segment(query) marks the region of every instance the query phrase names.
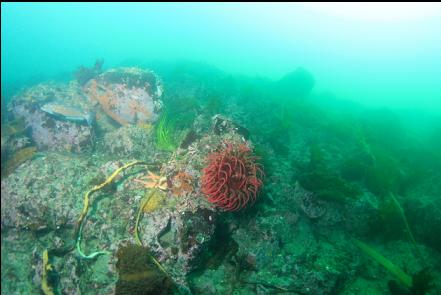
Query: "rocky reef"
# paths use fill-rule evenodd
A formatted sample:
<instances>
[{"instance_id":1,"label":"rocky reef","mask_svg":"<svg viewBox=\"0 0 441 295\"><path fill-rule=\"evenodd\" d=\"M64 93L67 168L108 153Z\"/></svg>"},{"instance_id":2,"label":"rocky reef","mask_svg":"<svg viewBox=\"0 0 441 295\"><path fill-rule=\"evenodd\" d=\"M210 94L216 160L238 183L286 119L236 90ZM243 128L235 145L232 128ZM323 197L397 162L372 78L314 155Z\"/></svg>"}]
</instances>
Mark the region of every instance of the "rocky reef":
<instances>
[{"instance_id":1,"label":"rocky reef","mask_svg":"<svg viewBox=\"0 0 441 295\"><path fill-rule=\"evenodd\" d=\"M88 82L85 86L85 91L92 102L99 104L104 112L115 121L122 125L137 123L142 124L155 122L162 105L160 100L163 90L161 82L152 72L135 68L120 68L118 69L112 69L104 72Z\"/></svg>"},{"instance_id":2,"label":"rocky reef","mask_svg":"<svg viewBox=\"0 0 441 295\"><path fill-rule=\"evenodd\" d=\"M107 131L114 129L111 125L116 124L125 125L129 123L148 124L155 121L161 108L161 103L159 99L163 92L161 81L152 72L134 68L118 68L104 72L91 79L84 86L74 81L66 84L56 83L42 83L24 90L12 98L11 110L15 117L23 119L31 131L32 138L40 150L67 151L79 152L92 146L97 129Z\"/></svg>"},{"instance_id":3,"label":"rocky reef","mask_svg":"<svg viewBox=\"0 0 441 295\"><path fill-rule=\"evenodd\" d=\"M439 227L440 205L435 197L440 193L437 151L406 154L400 148L407 145L404 137L392 142L369 122L347 120L329 110L323 111L312 102L313 76L304 69L298 69L279 81L233 79L210 67L180 66L171 71L159 66L154 71L131 67L102 70L100 63L93 69L79 69L77 79L68 83L44 83L25 89L16 95L9 106L17 120L2 125L2 160L11 164L2 167L1 193L2 271L2 294L150 294L400 294L436 294L441 287L441 259L439 237L432 233ZM286 98L278 104L278 96Z\"/></svg>"},{"instance_id":4,"label":"rocky reef","mask_svg":"<svg viewBox=\"0 0 441 295\"><path fill-rule=\"evenodd\" d=\"M91 109L86 97L76 83L73 82L68 84L44 83L26 89L17 95L12 99L11 110L15 117L20 118L25 121L30 131L31 137L40 150L67 151L79 152L92 145L94 132L91 126L80 122L69 120L69 114L56 116L52 115L45 111L44 106L49 103L55 103L80 109L85 117Z\"/></svg>"}]
</instances>

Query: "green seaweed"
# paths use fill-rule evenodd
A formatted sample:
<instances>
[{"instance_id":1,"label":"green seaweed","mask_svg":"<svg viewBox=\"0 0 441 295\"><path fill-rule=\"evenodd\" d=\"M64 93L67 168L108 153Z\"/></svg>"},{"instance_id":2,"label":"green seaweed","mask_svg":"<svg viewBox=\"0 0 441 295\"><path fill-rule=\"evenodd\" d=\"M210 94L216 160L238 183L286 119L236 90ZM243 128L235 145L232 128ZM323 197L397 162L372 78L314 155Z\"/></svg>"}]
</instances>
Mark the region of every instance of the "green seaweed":
<instances>
[{"instance_id":1,"label":"green seaweed","mask_svg":"<svg viewBox=\"0 0 441 295\"><path fill-rule=\"evenodd\" d=\"M417 256L421 263L425 263L419 250L411 229L405 214L404 210L398 200L393 193L389 192L387 196L380 204L377 211L377 216L372 219L371 224L371 233L381 233L385 237L389 239L400 238L398 237L406 236L413 245Z\"/></svg>"},{"instance_id":2,"label":"green seaweed","mask_svg":"<svg viewBox=\"0 0 441 295\"><path fill-rule=\"evenodd\" d=\"M402 170L397 159L392 156L383 149L375 149L373 154L375 158L374 164L369 166L366 173L365 184L368 189L373 193L379 196L383 196L390 192L397 193L401 184L403 183L403 179Z\"/></svg>"},{"instance_id":3,"label":"green seaweed","mask_svg":"<svg viewBox=\"0 0 441 295\"><path fill-rule=\"evenodd\" d=\"M366 254L385 268L399 280L405 287L410 288L412 287L412 277L407 274L397 266L374 249L366 244L359 240L354 240L354 243Z\"/></svg>"},{"instance_id":4,"label":"green seaweed","mask_svg":"<svg viewBox=\"0 0 441 295\"><path fill-rule=\"evenodd\" d=\"M411 276L406 273L400 268L391 261L382 255L373 248L363 242L359 240L355 239L354 242L362 251L375 261L381 265L393 275L394 275L403 286L407 288L409 292L404 293L406 294L419 295L424 295L429 291L434 288L433 282L434 278L432 272L430 268L425 268ZM391 287L391 282L389 282L389 287Z\"/></svg>"},{"instance_id":5,"label":"green seaweed","mask_svg":"<svg viewBox=\"0 0 441 295\"><path fill-rule=\"evenodd\" d=\"M417 246L416 241L411 230L407 219L405 215L404 210L398 200L394 195L393 193L389 193L389 196L392 201L397 209L399 213L399 215L404 225L406 233L409 239L414 247L416 253L421 263L424 263L424 259Z\"/></svg>"},{"instance_id":6,"label":"green seaweed","mask_svg":"<svg viewBox=\"0 0 441 295\"><path fill-rule=\"evenodd\" d=\"M176 142L175 138L176 134L176 130L174 121L169 119L167 114L163 114L160 119L155 128L155 143L157 148L161 150L168 151L173 151L177 148L178 144Z\"/></svg>"},{"instance_id":7,"label":"green seaweed","mask_svg":"<svg viewBox=\"0 0 441 295\"><path fill-rule=\"evenodd\" d=\"M377 210L375 214L371 218L369 222L370 230L371 235L380 235L381 238L388 240L392 240L406 237L405 234L403 225L399 210L391 198L386 198L380 202Z\"/></svg>"}]
</instances>

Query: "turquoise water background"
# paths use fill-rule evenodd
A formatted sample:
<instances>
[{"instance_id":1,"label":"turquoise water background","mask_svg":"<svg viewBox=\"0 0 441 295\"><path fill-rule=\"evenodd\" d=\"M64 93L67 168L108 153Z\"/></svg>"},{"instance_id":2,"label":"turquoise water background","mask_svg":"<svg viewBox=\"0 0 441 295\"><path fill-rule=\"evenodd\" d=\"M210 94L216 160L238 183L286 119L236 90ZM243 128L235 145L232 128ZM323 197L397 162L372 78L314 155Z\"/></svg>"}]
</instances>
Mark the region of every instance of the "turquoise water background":
<instances>
[{"instance_id":1,"label":"turquoise water background","mask_svg":"<svg viewBox=\"0 0 441 295\"><path fill-rule=\"evenodd\" d=\"M441 71L441 4L433 3L101 3L1 3L1 279L1 294L128 294L195 294L388 294L441 295Z\"/></svg>"},{"instance_id":2,"label":"turquoise water background","mask_svg":"<svg viewBox=\"0 0 441 295\"><path fill-rule=\"evenodd\" d=\"M276 79L302 65L314 75L316 82L315 91L329 91L339 98L357 101L368 105L441 111L441 6L437 4L336 4L332 5L320 4L207 3L203 4L152 3L148 4L111 3L107 4L85 3L78 4L28 3L2 3L1 17L2 89L6 92L23 84L50 79L70 79L72 71L82 64L91 65L98 56L104 58L106 67L118 66L123 63L158 60L195 60L211 64L233 74L255 75Z\"/></svg>"}]
</instances>

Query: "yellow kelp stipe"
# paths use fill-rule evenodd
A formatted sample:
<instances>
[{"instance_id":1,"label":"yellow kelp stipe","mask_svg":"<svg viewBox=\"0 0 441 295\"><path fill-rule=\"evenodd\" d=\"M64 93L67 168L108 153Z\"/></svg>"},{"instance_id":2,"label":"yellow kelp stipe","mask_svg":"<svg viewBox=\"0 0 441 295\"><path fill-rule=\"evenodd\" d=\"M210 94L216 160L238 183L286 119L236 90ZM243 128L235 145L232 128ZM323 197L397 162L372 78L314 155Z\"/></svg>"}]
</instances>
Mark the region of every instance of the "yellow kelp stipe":
<instances>
[{"instance_id":1,"label":"yellow kelp stipe","mask_svg":"<svg viewBox=\"0 0 441 295\"><path fill-rule=\"evenodd\" d=\"M81 248L81 239L84 219L88 213L90 201L90 196L95 192L103 188L108 185L123 171L133 166L138 165L147 165L147 163L140 161L136 161L131 163L130 163L123 166L114 171L111 176L108 177L104 182L100 184L95 186L85 194L84 199L84 204L82 212L78 220L78 229L79 227L78 234L76 240L76 247L78 252L82 258L91 259L99 255L104 254L108 254L108 251L98 251L94 252L89 255L84 254Z\"/></svg>"},{"instance_id":2,"label":"yellow kelp stipe","mask_svg":"<svg viewBox=\"0 0 441 295\"><path fill-rule=\"evenodd\" d=\"M52 266L49 262L48 250L44 250L43 255L43 268L42 277L41 288L42 290L45 295L54 295L54 292L52 287L48 282L48 272L52 270Z\"/></svg>"}]
</instances>

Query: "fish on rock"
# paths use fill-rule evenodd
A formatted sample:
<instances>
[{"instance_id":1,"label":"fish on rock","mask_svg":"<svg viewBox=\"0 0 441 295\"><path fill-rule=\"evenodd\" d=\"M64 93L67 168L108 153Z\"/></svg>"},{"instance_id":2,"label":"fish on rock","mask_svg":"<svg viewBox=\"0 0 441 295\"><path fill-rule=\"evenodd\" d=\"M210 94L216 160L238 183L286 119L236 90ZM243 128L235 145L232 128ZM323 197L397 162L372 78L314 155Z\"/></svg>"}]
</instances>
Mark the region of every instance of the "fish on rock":
<instances>
[{"instance_id":1,"label":"fish on rock","mask_svg":"<svg viewBox=\"0 0 441 295\"><path fill-rule=\"evenodd\" d=\"M55 117L69 121L77 122L82 123L86 123L91 126L94 116L93 112L88 112L78 107L66 105L58 103L48 103L43 105L40 109L45 112Z\"/></svg>"}]
</instances>

